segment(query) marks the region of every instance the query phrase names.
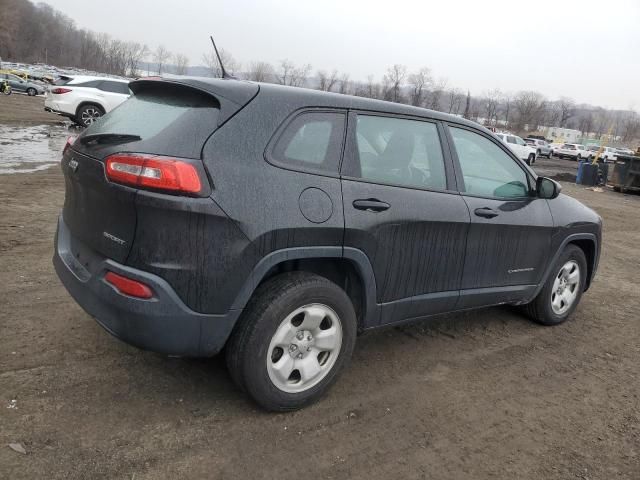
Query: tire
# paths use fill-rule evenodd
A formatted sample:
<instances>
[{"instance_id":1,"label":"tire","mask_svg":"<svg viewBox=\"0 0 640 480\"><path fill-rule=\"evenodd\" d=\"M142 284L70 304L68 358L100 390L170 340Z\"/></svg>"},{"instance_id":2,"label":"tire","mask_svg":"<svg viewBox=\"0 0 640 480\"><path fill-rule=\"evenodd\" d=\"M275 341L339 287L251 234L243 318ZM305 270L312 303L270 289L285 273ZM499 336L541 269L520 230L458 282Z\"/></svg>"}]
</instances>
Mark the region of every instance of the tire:
<instances>
[{"instance_id":1,"label":"tire","mask_svg":"<svg viewBox=\"0 0 640 480\"><path fill-rule=\"evenodd\" d=\"M27 89L27 92L28 96L33 96L37 95L37 93L36 89L30 87L30 88Z\"/></svg>"},{"instance_id":2,"label":"tire","mask_svg":"<svg viewBox=\"0 0 640 480\"><path fill-rule=\"evenodd\" d=\"M569 244L564 250L555 263L551 272L542 289L534 300L525 306L526 313L533 321L546 326L551 326L561 324L569 318L579 303L583 292L588 272L586 259L583 251L575 245ZM577 268L578 278L576 283L556 283L560 278L571 277L575 272ZM565 275L567 266L574 268L569 275ZM562 294L559 293L558 288L562 288ZM553 304L555 300L557 302L555 306Z\"/></svg>"},{"instance_id":3,"label":"tire","mask_svg":"<svg viewBox=\"0 0 640 480\"><path fill-rule=\"evenodd\" d=\"M540 156L541 155L541 151L538 149L536 152L536 156Z\"/></svg>"},{"instance_id":4,"label":"tire","mask_svg":"<svg viewBox=\"0 0 640 480\"><path fill-rule=\"evenodd\" d=\"M89 126L105 114L104 110L99 105L91 104L86 104L78 109L75 119L74 119L77 124L84 127L88 127Z\"/></svg>"},{"instance_id":5,"label":"tire","mask_svg":"<svg viewBox=\"0 0 640 480\"><path fill-rule=\"evenodd\" d=\"M576 158L576 161L579 162L583 159L582 158L580 154L578 154Z\"/></svg>"},{"instance_id":6,"label":"tire","mask_svg":"<svg viewBox=\"0 0 640 480\"><path fill-rule=\"evenodd\" d=\"M534 162L535 164L535 154L531 153L528 157L526 163L531 166Z\"/></svg>"},{"instance_id":7,"label":"tire","mask_svg":"<svg viewBox=\"0 0 640 480\"><path fill-rule=\"evenodd\" d=\"M279 275L265 282L254 293L225 348L227 366L230 374L236 384L245 391L263 408L270 411L289 411L298 409L315 401L329 389L351 357L356 340L357 322L353 304L344 291L334 283L318 275L302 272L293 272ZM328 351L317 347L322 335L324 343L333 338L333 350ZM305 370L309 371L309 379L305 380L303 374ZM332 331L333 335L326 336L323 332Z\"/></svg>"},{"instance_id":8,"label":"tire","mask_svg":"<svg viewBox=\"0 0 640 480\"><path fill-rule=\"evenodd\" d=\"M553 152L550 151L546 156L547 159L551 159L553 155Z\"/></svg>"}]
</instances>

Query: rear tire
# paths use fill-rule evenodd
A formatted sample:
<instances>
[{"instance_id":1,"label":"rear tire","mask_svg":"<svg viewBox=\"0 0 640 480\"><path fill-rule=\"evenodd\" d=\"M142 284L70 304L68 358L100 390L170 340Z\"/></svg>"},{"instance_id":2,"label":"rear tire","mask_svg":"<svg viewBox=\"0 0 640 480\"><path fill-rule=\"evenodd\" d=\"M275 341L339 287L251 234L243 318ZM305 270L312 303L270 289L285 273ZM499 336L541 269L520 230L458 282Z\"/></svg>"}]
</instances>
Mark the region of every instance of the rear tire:
<instances>
[{"instance_id":1,"label":"rear tire","mask_svg":"<svg viewBox=\"0 0 640 480\"><path fill-rule=\"evenodd\" d=\"M32 88L28 88L27 91L28 96L33 96L37 95L37 93L36 89Z\"/></svg>"},{"instance_id":2,"label":"rear tire","mask_svg":"<svg viewBox=\"0 0 640 480\"><path fill-rule=\"evenodd\" d=\"M558 325L569 318L579 303L585 286L587 273L587 262L583 251L577 246L570 244L564 250L555 263L551 272L542 289L534 300L525 306L526 313L533 321L546 326Z\"/></svg>"},{"instance_id":3,"label":"rear tire","mask_svg":"<svg viewBox=\"0 0 640 480\"><path fill-rule=\"evenodd\" d=\"M74 120L78 125L85 127L89 126L96 121L105 114L104 110L99 105L93 104L86 104L79 108L76 116Z\"/></svg>"},{"instance_id":4,"label":"rear tire","mask_svg":"<svg viewBox=\"0 0 640 480\"><path fill-rule=\"evenodd\" d=\"M531 153L528 157L526 163L531 166L532 165L535 163L535 154Z\"/></svg>"},{"instance_id":5,"label":"rear tire","mask_svg":"<svg viewBox=\"0 0 640 480\"><path fill-rule=\"evenodd\" d=\"M288 411L298 409L313 402L325 393L334 382L351 357L355 343L357 328L356 316L351 300L340 287L323 277L305 272L294 272L276 276L263 284L256 290L226 346L226 359L229 372L236 384L250 395L260 406L271 411Z\"/></svg>"}]
</instances>

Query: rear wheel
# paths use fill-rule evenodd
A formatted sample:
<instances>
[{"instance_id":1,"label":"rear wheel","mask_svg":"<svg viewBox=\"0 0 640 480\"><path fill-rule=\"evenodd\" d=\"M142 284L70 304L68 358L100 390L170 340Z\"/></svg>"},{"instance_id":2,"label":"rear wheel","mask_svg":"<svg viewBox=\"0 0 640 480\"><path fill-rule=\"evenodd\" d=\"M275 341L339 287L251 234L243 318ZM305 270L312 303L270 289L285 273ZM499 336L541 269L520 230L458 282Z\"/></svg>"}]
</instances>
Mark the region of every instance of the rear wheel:
<instances>
[{"instance_id":1,"label":"rear wheel","mask_svg":"<svg viewBox=\"0 0 640 480\"><path fill-rule=\"evenodd\" d=\"M527 163L529 165L533 165L534 162L535 164L535 155L536 154L532 153L528 156L526 164Z\"/></svg>"},{"instance_id":2,"label":"rear wheel","mask_svg":"<svg viewBox=\"0 0 640 480\"><path fill-rule=\"evenodd\" d=\"M31 87L27 89L27 92L28 96L35 96L37 93L36 89L35 89Z\"/></svg>"},{"instance_id":3,"label":"rear wheel","mask_svg":"<svg viewBox=\"0 0 640 480\"><path fill-rule=\"evenodd\" d=\"M273 411L285 411L298 409L314 401L327 391L351 356L356 338L356 315L350 299L340 287L326 279L314 274L299 272L280 275L269 280L259 287L252 298L226 347L226 356L228 369L234 381L265 409Z\"/></svg>"},{"instance_id":4,"label":"rear wheel","mask_svg":"<svg viewBox=\"0 0 640 480\"><path fill-rule=\"evenodd\" d=\"M100 106L93 104L88 104L81 107L78 111L75 120L78 124L85 127L89 126L100 118L104 115L104 110Z\"/></svg>"},{"instance_id":5,"label":"rear wheel","mask_svg":"<svg viewBox=\"0 0 640 480\"><path fill-rule=\"evenodd\" d=\"M568 245L555 263L552 272L537 297L525 307L528 316L538 323L551 326L562 323L573 313L581 298L586 281L587 265L584 253L580 248L574 245Z\"/></svg>"}]
</instances>

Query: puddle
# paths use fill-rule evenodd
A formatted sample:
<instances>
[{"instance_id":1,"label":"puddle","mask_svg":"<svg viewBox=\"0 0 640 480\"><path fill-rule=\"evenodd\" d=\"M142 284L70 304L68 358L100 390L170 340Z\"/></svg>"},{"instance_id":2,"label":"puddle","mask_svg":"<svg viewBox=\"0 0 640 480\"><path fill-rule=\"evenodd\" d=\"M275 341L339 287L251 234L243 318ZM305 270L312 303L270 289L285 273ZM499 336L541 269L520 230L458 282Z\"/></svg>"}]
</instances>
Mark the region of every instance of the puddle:
<instances>
[{"instance_id":1,"label":"puddle","mask_svg":"<svg viewBox=\"0 0 640 480\"><path fill-rule=\"evenodd\" d=\"M80 132L72 125L38 125L34 126L0 125L0 174L29 173L45 169L59 164L66 138L71 135L76 135Z\"/></svg>"}]
</instances>

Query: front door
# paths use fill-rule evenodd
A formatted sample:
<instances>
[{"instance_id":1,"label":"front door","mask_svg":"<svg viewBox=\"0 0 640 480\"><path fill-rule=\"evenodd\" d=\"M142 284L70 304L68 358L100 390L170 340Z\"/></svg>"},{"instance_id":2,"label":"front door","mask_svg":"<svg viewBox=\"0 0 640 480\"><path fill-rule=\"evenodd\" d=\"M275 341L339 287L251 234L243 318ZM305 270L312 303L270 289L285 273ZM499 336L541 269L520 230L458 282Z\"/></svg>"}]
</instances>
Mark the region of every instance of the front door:
<instances>
[{"instance_id":1,"label":"front door","mask_svg":"<svg viewBox=\"0 0 640 480\"><path fill-rule=\"evenodd\" d=\"M348 142L342 169L342 180L345 226L344 247L360 250L366 254L372 265L375 277L377 303L381 304L379 324L383 324L453 310L457 301L463 267L466 237L469 221L468 209L463 199L455 190L453 171L448 154L442 148L443 127L435 122L376 114L352 113L349 118Z\"/></svg>"},{"instance_id":2,"label":"front door","mask_svg":"<svg viewBox=\"0 0 640 480\"><path fill-rule=\"evenodd\" d=\"M450 125L449 129L459 188L471 214L471 222L467 243L459 308L466 308L519 300L532 291L541 279L549 255L553 225L553 220L546 200L537 198L533 192L533 177L522 163L514 158L503 148L498 140L472 130Z\"/></svg>"}]
</instances>

